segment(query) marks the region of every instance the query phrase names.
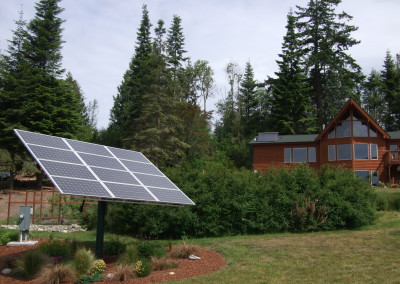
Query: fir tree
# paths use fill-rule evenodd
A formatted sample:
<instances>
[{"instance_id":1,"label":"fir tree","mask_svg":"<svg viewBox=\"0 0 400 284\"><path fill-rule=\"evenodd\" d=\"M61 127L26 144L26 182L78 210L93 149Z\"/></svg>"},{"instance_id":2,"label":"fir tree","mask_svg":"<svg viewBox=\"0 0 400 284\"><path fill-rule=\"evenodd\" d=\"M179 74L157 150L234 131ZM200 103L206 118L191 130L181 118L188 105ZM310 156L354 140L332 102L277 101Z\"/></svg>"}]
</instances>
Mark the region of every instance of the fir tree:
<instances>
[{"instance_id":1,"label":"fir tree","mask_svg":"<svg viewBox=\"0 0 400 284\"><path fill-rule=\"evenodd\" d=\"M243 76L240 86L239 99L241 103L242 110L240 111L242 118L241 118L243 133L244 137L248 139L255 135L259 127L259 122L260 111L258 94L257 89L258 85L254 77L254 72L250 62L247 62Z\"/></svg>"},{"instance_id":2,"label":"fir tree","mask_svg":"<svg viewBox=\"0 0 400 284\"><path fill-rule=\"evenodd\" d=\"M387 112L387 106L385 102L384 94L382 88L382 80L381 76L379 72L373 69L367 79L364 90L363 99L363 107L374 120L380 125L384 126L384 116Z\"/></svg>"},{"instance_id":3,"label":"fir tree","mask_svg":"<svg viewBox=\"0 0 400 284\"><path fill-rule=\"evenodd\" d=\"M122 83L118 88L118 94L114 98L114 104L111 113L111 126L117 129L121 136L123 148L131 148L132 144L131 139L137 130L135 125L131 123L140 116L142 109L144 88L146 87L145 82L146 78L151 70L149 70L147 62L149 59L152 52L151 25L146 4L142 6L142 18L140 26L137 33L137 39L135 49L135 53L129 65L129 69L125 72Z\"/></svg>"},{"instance_id":4,"label":"fir tree","mask_svg":"<svg viewBox=\"0 0 400 284\"><path fill-rule=\"evenodd\" d=\"M295 31L295 18L291 12L287 15L287 32L284 37L284 41L282 45L282 52L279 56L281 59L277 61L279 67L279 71L275 73L277 77L276 79L270 79L272 86L272 91L271 129L277 131L281 134L299 134L309 132L312 125L310 122L310 99L308 95L308 89L306 79L305 71L302 67L300 48L298 37Z\"/></svg>"},{"instance_id":5,"label":"fir tree","mask_svg":"<svg viewBox=\"0 0 400 284\"><path fill-rule=\"evenodd\" d=\"M340 13L336 13L335 9L341 2L341 0L310 0L306 8L297 6L296 19L296 25L299 31L299 37L305 59L305 64L307 68L311 91L312 102L316 109L317 115L317 125L320 128L334 116L347 98L351 97L359 101L360 96L361 86L363 78L360 68L355 61L346 51L353 46L360 42L351 37L351 33L359 28L346 24L353 18L345 12Z\"/></svg>"}]
</instances>

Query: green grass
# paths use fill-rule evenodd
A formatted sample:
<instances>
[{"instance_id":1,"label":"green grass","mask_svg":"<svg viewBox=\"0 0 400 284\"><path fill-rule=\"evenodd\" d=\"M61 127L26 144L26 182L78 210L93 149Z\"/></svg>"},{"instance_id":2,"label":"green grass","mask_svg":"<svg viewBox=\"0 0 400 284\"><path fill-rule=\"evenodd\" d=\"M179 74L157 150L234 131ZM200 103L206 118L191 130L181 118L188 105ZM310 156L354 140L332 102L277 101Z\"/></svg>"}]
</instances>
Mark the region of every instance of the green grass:
<instances>
[{"instance_id":1,"label":"green grass","mask_svg":"<svg viewBox=\"0 0 400 284\"><path fill-rule=\"evenodd\" d=\"M221 253L227 259L227 266L219 271L211 274L170 283L311 283L400 283L399 257L400 241L400 212L390 211L381 213L375 224L353 231L347 230L302 234L272 234L252 236L238 236L219 238L189 239L188 242L213 249ZM93 247L95 243L95 231L68 234L58 233L52 233L54 238L66 238L75 239L89 244ZM33 237L48 237L50 233L38 232L32 232ZM127 242L136 240L128 236L118 236ZM106 234L105 239L110 238L115 235Z\"/></svg>"}]
</instances>

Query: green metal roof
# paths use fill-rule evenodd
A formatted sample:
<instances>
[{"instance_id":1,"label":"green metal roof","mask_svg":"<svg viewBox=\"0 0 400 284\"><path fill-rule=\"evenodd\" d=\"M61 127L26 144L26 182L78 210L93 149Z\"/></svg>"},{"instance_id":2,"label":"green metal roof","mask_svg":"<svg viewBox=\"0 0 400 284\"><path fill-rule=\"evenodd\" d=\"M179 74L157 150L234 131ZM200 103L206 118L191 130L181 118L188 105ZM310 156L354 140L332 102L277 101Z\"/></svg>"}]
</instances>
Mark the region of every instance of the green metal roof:
<instances>
[{"instance_id":1,"label":"green metal roof","mask_svg":"<svg viewBox=\"0 0 400 284\"><path fill-rule=\"evenodd\" d=\"M400 139L400 131L390 131L392 132L387 132L390 136L391 138L389 139Z\"/></svg>"},{"instance_id":2,"label":"green metal roof","mask_svg":"<svg viewBox=\"0 0 400 284\"><path fill-rule=\"evenodd\" d=\"M319 134L307 134L303 135L278 135L278 139L275 141L257 141L258 136L253 139L249 144L266 144L283 143L287 143L306 142L315 142L315 140L318 135ZM399 133L399 138L400 136L400 131Z\"/></svg>"}]
</instances>

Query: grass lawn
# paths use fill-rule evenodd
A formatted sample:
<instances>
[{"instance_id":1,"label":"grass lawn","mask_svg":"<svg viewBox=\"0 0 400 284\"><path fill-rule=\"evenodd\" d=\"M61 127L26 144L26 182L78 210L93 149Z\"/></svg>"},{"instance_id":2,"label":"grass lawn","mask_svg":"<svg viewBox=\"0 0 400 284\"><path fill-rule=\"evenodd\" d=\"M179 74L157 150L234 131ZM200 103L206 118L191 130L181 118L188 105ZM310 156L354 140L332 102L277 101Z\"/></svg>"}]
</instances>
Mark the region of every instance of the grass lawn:
<instances>
[{"instance_id":1,"label":"grass lawn","mask_svg":"<svg viewBox=\"0 0 400 284\"><path fill-rule=\"evenodd\" d=\"M354 231L345 231L299 234L273 234L253 236L241 236L218 238L192 239L188 242L217 250L227 259L228 265L218 272L200 277L179 281L179 283L332 283L400 283L400 212L383 212L376 224ZM54 233L55 238L62 237L75 238L95 245L95 232L89 232L71 234ZM40 233L32 232L33 237L46 236L46 233ZM106 239L112 235L105 235ZM128 241L130 237L123 237Z\"/></svg>"}]
</instances>

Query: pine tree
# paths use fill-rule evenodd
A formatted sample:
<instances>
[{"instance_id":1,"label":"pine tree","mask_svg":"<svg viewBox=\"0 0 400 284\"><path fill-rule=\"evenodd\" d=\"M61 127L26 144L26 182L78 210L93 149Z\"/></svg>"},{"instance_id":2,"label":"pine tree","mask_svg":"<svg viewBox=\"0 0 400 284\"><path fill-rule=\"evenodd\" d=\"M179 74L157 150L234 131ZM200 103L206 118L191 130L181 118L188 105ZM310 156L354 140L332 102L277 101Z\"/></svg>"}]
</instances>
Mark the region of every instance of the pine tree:
<instances>
[{"instance_id":1,"label":"pine tree","mask_svg":"<svg viewBox=\"0 0 400 284\"><path fill-rule=\"evenodd\" d=\"M300 43L302 47L310 83L312 103L315 106L317 115L317 125L320 128L332 118L343 104L347 98L351 97L359 101L360 96L361 86L363 78L360 68L352 57L345 52L353 46L360 42L351 37L351 33L359 28L346 24L353 18L345 12L336 13L335 9L341 2L341 0L310 0L306 8L297 6L296 19L296 25L299 31Z\"/></svg>"},{"instance_id":2,"label":"pine tree","mask_svg":"<svg viewBox=\"0 0 400 284\"><path fill-rule=\"evenodd\" d=\"M366 81L364 90L363 99L363 107L374 120L380 125L384 126L384 116L387 112L387 105L385 101L383 90L382 80L381 76L379 72L373 69L370 74Z\"/></svg>"},{"instance_id":3,"label":"pine tree","mask_svg":"<svg viewBox=\"0 0 400 284\"><path fill-rule=\"evenodd\" d=\"M270 120L271 129L277 131L282 134L299 134L309 132L312 125L310 122L310 99L308 95L309 90L307 85L305 71L302 67L299 39L295 31L295 18L291 12L287 15L287 32L284 37L284 41L282 45L282 54L278 55L281 59L277 61L279 67L279 71L275 73L277 77L276 79L270 79L272 91L271 122Z\"/></svg>"},{"instance_id":4,"label":"pine tree","mask_svg":"<svg viewBox=\"0 0 400 284\"><path fill-rule=\"evenodd\" d=\"M245 138L249 139L256 134L259 127L260 113L260 101L257 95L259 94L257 91L258 85L254 77L254 72L250 62L247 62L243 76L240 86L239 99L241 103L242 108L241 113L242 118L241 119L243 134Z\"/></svg>"},{"instance_id":5,"label":"pine tree","mask_svg":"<svg viewBox=\"0 0 400 284\"><path fill-rule=\"evenodd\" d=\"M386 105L386 112L383 119L384 123L384 126L387 131L392 131L400 129L400 104L400 71L398 66L398 62L396 63L391 54L388 50L384 62L383 69L381 73L382 85L382 90Z\"/></svg>"},{"instance_id":6,"label":"pine tree","mask_svg":"<svg viewBox=\"0 0 400 284\"><path fill-rule=\"evenodd\" d=\"M137 33L137 39L135 49L135 53L130 63L129 68L125 73L121 84L118 88L118 94L114 98L114 104L111 113L111 127L118 129L110 132L119 132L122 139L122 146L126 148L131 148L132 146L131 138L137 132L136 125L131 123L140 116L142 109L144 88L146 87L144 82L146 77L151 72L148 68L147 62L152 52L151 25L146 4L142 6L142 18L140 26Z\"/></svg>"}]
</instances>

